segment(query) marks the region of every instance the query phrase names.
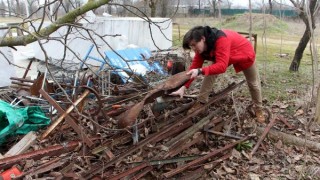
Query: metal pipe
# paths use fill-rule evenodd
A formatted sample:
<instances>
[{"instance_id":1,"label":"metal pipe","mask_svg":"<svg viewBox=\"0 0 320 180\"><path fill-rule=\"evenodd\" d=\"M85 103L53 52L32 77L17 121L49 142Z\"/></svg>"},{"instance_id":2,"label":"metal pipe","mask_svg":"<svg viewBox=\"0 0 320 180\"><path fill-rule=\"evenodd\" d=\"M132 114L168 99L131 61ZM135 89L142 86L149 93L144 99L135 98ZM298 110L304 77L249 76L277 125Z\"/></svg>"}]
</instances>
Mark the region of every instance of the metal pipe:
<instances>
[{"instance_id":1,"label":"metal pipe","mask_svg":"<svg viewBox=\"0 0 320 180\"><path fill-rule=\"evenodd\" d=\"M90 93L90 91L86 89L82 95L74 102L72 106L71 106L56 120L50 125L48 129L44 132L40 138L40 140L42 140L46 138L59 124L79 103Z\"/></svg>"}]
</instances>

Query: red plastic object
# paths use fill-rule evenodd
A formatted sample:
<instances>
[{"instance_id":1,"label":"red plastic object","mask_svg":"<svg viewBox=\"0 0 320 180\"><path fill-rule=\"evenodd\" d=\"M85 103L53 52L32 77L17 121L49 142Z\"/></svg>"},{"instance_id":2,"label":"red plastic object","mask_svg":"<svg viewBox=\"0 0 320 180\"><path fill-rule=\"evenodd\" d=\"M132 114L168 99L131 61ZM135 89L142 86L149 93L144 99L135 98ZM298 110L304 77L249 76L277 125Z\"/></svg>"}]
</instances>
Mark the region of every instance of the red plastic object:
<instances>
[{"instance_id":1,"label":"red plastic object","mask_svg":"<svg viewBox=\"0 0 320 180\"><path fill-rule=\"evenodd\" d=\"M11 179L16 177L22 174L22 172L15 166L13 166L13 167L5 171L0 174L0 180L11 180Z\"/></svg>"},{"instance_id":2,"label":"red plastic object","mask_svg":"<svg viewBox=\"0 0 320 180\"><path fill-rule=\"evenodd\" d=\"M173 61L172 60L168 60L167 63L167 70L170 71L172 69L173 65Z\"/></svg>"}]
</instances>

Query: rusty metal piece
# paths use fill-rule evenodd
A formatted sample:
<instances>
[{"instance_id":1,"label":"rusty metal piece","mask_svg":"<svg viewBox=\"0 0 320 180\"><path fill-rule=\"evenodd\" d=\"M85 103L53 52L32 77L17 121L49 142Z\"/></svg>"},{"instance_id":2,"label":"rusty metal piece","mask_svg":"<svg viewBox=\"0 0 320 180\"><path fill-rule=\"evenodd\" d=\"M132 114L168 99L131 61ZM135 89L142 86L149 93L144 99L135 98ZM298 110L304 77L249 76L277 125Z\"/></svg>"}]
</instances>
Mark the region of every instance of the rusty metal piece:
<instances>
[{"instance_id":1,"label":"rusty metal piece","mask_svg":"<svg viewBox=\"0 0 320 180\"><path fill-rule=\"evenodd\" d=\"M204 156L200 158L190 162L180 167L163 174L163 175L165 178L169 178L181 172L182 172L190 167L201 163L207 160L208 159L213 157L218 154L222 152L224 152L229 149L246 140L250 138L248 137L245 138L237 141L227 145L222 148L215 150Z\"/></svg>"},{"instance_id":2,"label":"rusty metal piece","mask_svg":"<svg viewBox=\"0 0 320 180\"><path fill-rule=\"evenodd\" d=\"M197 169L189 172L184 175L185 176L180 177L180 179L187 180L202 179L200 178L204 175L202 174L205 174L205 169L202 167L201 167ZM218 163L217 163L212 166L214 166L218 165Z\"/></svg>"},{"instance_id":3,"label":"rusty metal piece","mask_svg":"<svg viewBox=\"0 0 320 180\"><path fill-rule=\"evenodd\" d=\"M194 124L190 121L189 121L187 122L186 122L177 127L169 132L166 132L168 133L161 135L163 136L159 136L156 140L155 138L154 142L162 141L160 140L165 139L172 136L177 134L188 128Z\"/></svg>"},{"instance_id":4,"label":"rusty metal piece","mask_svg":"<svg viewBox=\"0 0 320 180\"><path fill-rule=\"evenodd\" d=\"M98 107L94 109L94 111L93 112L89 111L87 112L91 115L94 116L98 115L101 110L103 106L100 95L98 93L96 90L90 87L86 86L80 86L80 88L84 88L84 89L88 90L96 96L97 100ZM84 102L83 100L82 102Z\"/></svg>"},{"instance_id":5,"label":"rusty metal piece","mask_svg":"<svg viewBox=\"0 0 320 180\"><path fill-rule=\"evenodd\" d=\"M174 145L171 145L169 149L170 149L169 152L166 153L165 158L169 157L173 157L178 154L184 150L197 143L204 139L204 135L202 134L191 140L193 141L186 143L185 142L189 139L185 139ZM216 124L222 121L222 118L213 118L210 123L211 124ZM171 142L170 140L167 144L166 142L166 146L169 146Z\"/></svg>"},{"instance_id":6,"label":"rusty metal piece","mask_svg":"<svg viewBox=\"0 0 320 180\"><path fill-rule=\"evenodd\" d=\"M257 150L260 145L270 130L271 128L275 123L278 118L276 117L277 118L273 118L269 123L265 129L263 133L257 143L254 147L249 156L250 156L251 159L252 157Z\"/></svg>"},{"instance_id":7,"label":"rusty metal piece","mask_svg":"<svg viewBox=\"0 0 320 180\"><path fill-rule=\"evenodd\" d=\"M5 167L9 167L20 162L24 160L31 159L35 159L33 160L39 159L46 156L57 156L67 152L69 152L82 145L81 144L79 141L72 141L61 145L56 145L43 149L37 150L30 152L25 153L18 155L0 159L0 169L4 169Z\"/></svg>"},{"instance_id":8,"label":"rusty metal piece","mask_svg":"<svg viewBox=\"0 0 320 180\"><path fill-rule=\"evenodd\" d=\"M292 130L296 128L288 122L283 116L278 116L279 120L283 122L288 128Z\"/></svg>"},{"instance_id":9,"label":"rusty metal piece","mask_svg":"<svg viewBox=\"0 0 320 180\"><path fill-rule=\"evenodd\" d=\"M10 77L11 80L15 80L20 81L23 83L24 82L34 83L35 80L26 79L22 78L12 77Z\"/></svg>"},{"instance_id":10,"label":"rusty metal piece","mask_svg":"<svg viewBox=\"0 0 320 180\"><path fill-rule=\"evenodd\" d=\"M182 133L181 133L173 138L168 142L165 144L169 147L171 147L173 146L180 141L184 139L187 139L192 136L198 131L203 128L204 125L210 122L210 121L216 114L216 112L214 111L209 114L209 115L202 119L194 125L189 128ZM199 110L203 109L204 108L200 108Z\"/></svg>"},{"instance_id":11,"label":"rusty metal piece","mask_svg":"<svg viewBox=\"0 0 320 180\"><path fill-rule=\"evenodd\" d=\"M22 78L25 79L28 73L33 62L33 59L31 59L28 65Z\"/></svg>"},{"instance_id":12,"label":"rusty metal piece","mask_svg":"<svg viewBox=\"0 0 320 180\"><path fill-rule=\"evenodd\" d=\"M26 86L24 87L29 89L32 85L33 84L28 84L20 82L12 81L11 84L13 84L21 86Z\"/></svg>"},{"instance_id":13,"label":"rusty metal piece","mask_svg":"<svg viewBox=\"0 0 320 180\"><path fill-rule=\"evenodd\" d=\"M12 102L13 100L14 99L9 96L13 93L12 92L11 90L7 90L3 89L4 90L0 91L0 99L1 99L7 102Z\"/></svg>"},{"instance_id":14,"label":"rusty metal piece","mask_svg":"<svg viewBox=\"0 0 320 180\"><path fill-rule=\"evenodd\" d=\"M15 81L10 82L15 85L19 85L17 87L15 86L11 86L20 89L28 90L31 94L32 95L38 96L39 95L39 91L41 88L44 80L44 74L41 74L37 79L33 80L26 79L20 78L11 77L10 79L13 80L17 80ZM31 83L33 84L30 84Z\"/></svg>"},{"instance_id":15,"label":"rusty metal piece","mask_svg":"<svg viewBox=\"0 0 320 180\"><path fill-rule=\"evenodd\" d=\"M168 79L167 79L165 83L161 84L147 94L143 100L121 115L120 116L118 121L118 125L120 128L124 128L128 126L132 126L134 123L140 112L145 104L153 102L156 98L165 94L166 92L180 87L190 79L190 75L187 75L185 71L172 76Z\"/></svg>"},{"instance_id":16,"label":"rusty metal piece","mask_svg":"<svg viewBox=\"0 0 320 180\"><path fill-rule=\"evenodd\" d=\"M131 179L135 180L139 180L140 179L149 172L153 170L153 166L148 166L150 167L147 167L141 172L137 174L133 177Z\"/></svg>"},{"instance_id":17,"label":"rusty metal piece","mask_svg":"<svg viewBox=\"0 0 320 180\"><path fill-rule=\"evenodd\" d=\"M147 162L145 162L141 164L128 170L117 175L109 178L107 179L111 180L117 180L127 176L140 170L150 165L149 164L148 162Z\"/></svg>"},{"instance_id":18,"label":"rusty metal piece","mask_svg":"<svg viewBox=\"0 0 320 180\"><path fill-rule=\"evenodd\" d=\"M39 91L42 87L43 81L45 80L44 78L44 74L42 73L34 82L30 88L30 92L32 96L33 95L38 96L40 94Z\"/></svg>"},{"instance_id":19,"label":"rusty metal piece","mask_svg":"<svg viewBox=\"0 0 320 180\"><path fill-rule=\"evenodd\" d=\"M184 118L180 119L176 121L172 124L170 124L162 128L164 130L150 135L146 138L138 143L130 149L119 155L109 161L102 167L93 168L87 173L85 178L89 179L93 177L97 174L102 172L109 167L115 163L118 162L127 156L140 149L151 142L154 142L155 140L159 141L162 140L158 137L164 136L164 134L168 133L179 127L182 124L186 123L192 119L193 115L196 115L202 111L201 109L195 111L188 116ZM246 81L241 81L240 83L236 84L234 83L232 84L224 90L216 95L210 102L204 106L208 106L224 97L230 92L236 88L244 83Z\"/></svg>"},{"instance_id":20,"label":"rusty metal piece","mask_svg":"<svg viewBox=\"0 0 320 180\"><path fill-rule=\"evenodd\" d=\"M219 123L223 121L222 120L221 118L220 121L216 121L210 122L211 123L204 126L203 127L203 131L207 133L210 133L223 136L236 139L240 139L244 138L242 137L228 133L223 133L219 131L215 130L220 128L214 125L217 124L221 126L225 122L221 123L221 124Z\"/></svg>"},{"instance_id":21,"label":"rusty metal piece","mask_svg":"<svg viewBox=\"0 0 320 180\"><path fill-rule=\"evenodd\" d=\"M30 170L29 171L22 174L19 178L21 178L27 175L32 176L46 172L53 170L53 169L61 166L65 164L68 160L64 158L65 159L57 158L52 160L51 160L47 162L46 162L40 166L36 168L34 168Z\"/></svg>"},{"instance_id":22,"label":"rusty metal piece","mask_svg":"<svg viewBox=\"0 0 320 180\"><path fill-rule=\"evenodd\" d=\"M76 106L87 97L87 96L90 92L89 90L85 90L83 94L73 103L74 104L70 106L61 116L50 125L48 129L44 132L40 138L40 140L42 140L46 138L62 121L75 107Z\"/></svg>"},{"instance_id":23,"label":"rusty metal piece","mask_svg":"<svg viewBox=\"0 0 320 180\"><path fill-rule=\"evenodd\" d=\"M93 144L93 143L88 137L82 130L81 128L76 122L75 118L69 114L67 114L66 118L66 122L72 127L82 140L82 137L84 141L90 148ZM65 112L54 99L47 94L43 89L40 89L40 94L60 113L58 114L64 114Z\"/></svg>"},{"instance_id":24,"label":"rusty metal piece","mask_svg":"<svg viewBox=\"0 0 320 180\"><path fill-rule=\"evenodd\" d=\"M204 137L205 136L201 134L201 135L198 136L191 141L191 142L179 144L178 146L178 144L170 149L168 153L165 153L167 154L163 157L165 158L169 157L173 157L178 154L184 150L189 148L191 146L197 143L202 141Z\"/></svg>"},{"instance_id":25,"label":"rusty metal piece","mask_svg":"<svg viewBox=\"0 0 320 180\"><path fill-rule=\"evenodd\" d=\"M230 134L228 134L212 130L208 129L204 129L205 132L208 132L214 134L223 136L235 139L242 139L242 137Z\"/></svg>"}]
</instances>

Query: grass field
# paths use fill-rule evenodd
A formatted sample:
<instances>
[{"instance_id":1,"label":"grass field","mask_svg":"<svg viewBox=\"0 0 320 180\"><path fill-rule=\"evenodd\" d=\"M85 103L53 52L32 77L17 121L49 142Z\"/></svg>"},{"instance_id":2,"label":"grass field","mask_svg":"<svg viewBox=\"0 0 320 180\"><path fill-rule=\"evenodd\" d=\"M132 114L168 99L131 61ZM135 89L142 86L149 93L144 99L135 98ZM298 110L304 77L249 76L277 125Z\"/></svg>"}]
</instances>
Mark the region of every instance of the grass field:
<instances>
[{"instance_id":1,"label":"grass field","mask_svg":"<svg viewBox=\"0 0 320 180\"><path fill-rule=\"evenodd\" d=\"M257 51L257 60L263 87L263 96L271 106L271 104L278 101L291 102L300 101L297 99L310 100L307 95L311 92L310 88L313 82L312 67L312 62L309 47L306 48L302 61L300 65L299 72L293 73L288 71L296 48L303 34L305 27L304 23L302 21L294 20L280 20L273 16L267 15L264 21L262 15L255 15L253 19L252 32L258 34ZM224 29L231 29L243 32L249 32L249 15L240 15L236 17L230 17L226 19L220 20L212 18L179 18L172 20L176 23L173 27L173 32L174 46L181 47L181 42L184 34L192 27L198 25L204 25L213 26ZM234 75L233 69L229 68L228 72ZM278 54L287 54L287 56L281 57ZM316 34L319 33L319 29L316 29ZM320 43L319 38L316 43ZM241 72L240 74L235 76L242 76ZM179 36L179 30L180 32L180 39Z\"/></svg>"}]
</instances>

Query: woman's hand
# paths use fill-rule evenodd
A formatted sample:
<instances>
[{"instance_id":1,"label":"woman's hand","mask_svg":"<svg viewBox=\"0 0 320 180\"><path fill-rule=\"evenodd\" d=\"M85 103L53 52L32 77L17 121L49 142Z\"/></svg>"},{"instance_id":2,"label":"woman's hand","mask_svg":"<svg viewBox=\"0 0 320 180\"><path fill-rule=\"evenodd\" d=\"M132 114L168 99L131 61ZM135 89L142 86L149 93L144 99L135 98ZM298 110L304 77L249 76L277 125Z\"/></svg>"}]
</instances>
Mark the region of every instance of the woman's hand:
<instances>
[{"instance_id":1,"label":"woman's hand","mask_svg":"<svg viewBox=\"0 0 320 180\"><path fill-rule=\"evenodd\" d=\"M180 96L180 99L181 97L182 99L185 92L186 88L187 87L183 86L178 89L178 90L171 93L168 95L176 96Z\"/></svg>"},{"instance_id":2,"label":"woman's hand","mask_svg":"<svg viewBox=\"0 0 320 180\"><path fill-rule=\"evenodd\" d=\"M190 79L196 78L199 74L199 69L192 69L186 73L188 74L186 75L191 75Z\"/></svg>"}]
</instances>

